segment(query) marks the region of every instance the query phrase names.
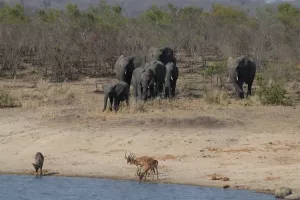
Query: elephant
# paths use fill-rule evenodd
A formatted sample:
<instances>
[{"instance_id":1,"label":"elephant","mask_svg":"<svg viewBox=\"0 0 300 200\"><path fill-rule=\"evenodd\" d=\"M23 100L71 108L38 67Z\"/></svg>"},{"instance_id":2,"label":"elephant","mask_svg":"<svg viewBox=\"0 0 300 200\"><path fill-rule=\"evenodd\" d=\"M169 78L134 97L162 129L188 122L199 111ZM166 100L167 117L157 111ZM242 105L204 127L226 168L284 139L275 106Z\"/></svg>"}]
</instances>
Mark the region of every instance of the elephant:
<instances>
[{"instance_id":1,"label":"elephant","mask_svg":"<svg viewBox=\"0 0 300 200\"><path fill-rule=\"evenodd\" d=\"M154 73L154 82L153 87L154 85L154 89L153 93L155 97L156 96L159 94L161 95L162 94L165 81L166 73L166 67L162 62L158 61L151 61L150 63L146 63L145 67L143 68L148 69L148 68L151 69Z\"/></svg>"},{"instance_id":2,"label":"elephant","mask_svg":"<svg viewBox=\"0 0 300 200\"><path fill-rule=\"evenodd\" d=\"M166 70L165 87L165 97L169 98L171 93L171 97L174 97L175 95L175 93L176 85L179 73L178 68L176 65L176 62L170 62L166 64Z\"/></svg>"},{"instance_id":3,"label":"elephant","mask_svg":"<svg viewBox=\"0 0 300 200\"><path fill-rule=\"evenodd\" d=\"M117 60L115 64L114 70L116 75L116 79L120 81L124 81L125 82L130 86L131 81L132 77L132 72L133 74L134 69L142 66L143 60L140 56L134 56L126 57L122 54Z\"/></svg>"},{"instance_id":4,"label":"elephant","mask_svg":"<svg viewBox=\"0 0 300 200\"><path fill-rule=\"evenodd\" d=\"M169 48L171 47L167 47L161 48L151 47L147 52L145 60L146 64L148 61L148 63L152 61L161 61L164 65L175 60L173 59L175 58L173 49Z\"/></svg>"},{"instance_id":5,"label":"elephant","mask_svg":"<svg viewBox=\"0 0 300 200\"><path fill-rule=\"evenodd\" d=\"M104 94L104 105L103 112L106 110L108 98L109 100L110 105L109 108L111 112L112 110L112 105L114 102L114 109L116 113L118 111L120 102L126 101L127 107L129 104L129 86L126 82L122 81L120 81L114 84L108 85L103 86Z\"/></svg>"},{"instance_id":6,"label":"elephant","mask_svg":"<svg viewBox=\"0 0 300 200\"><path fill-rule=\"evenodd\" d=\"M147 68L143 70L141 74L140 87L141 85L140 91L140 95L142 100L145 101L149 98L150 98L154 97L155 79L155 73L152 68Z\"/></svg>"},{"instance_id":7,"label":"elephant","mask_svg":"<svg viewBox=\"0 0 300 200\"><path fill-rule=\"evenodd\" d=\"M154 73L152 69L148 68L142 69L144 68L136 68L133 72L132 78L132 82L133 90L134 90L133 95L135 96L136 102L139 98L139 100L143 100L146 101L149 97L153 96L154 80Z\"/></svg>"},{"instance_id":8,"label":"elephant","mask_svg":"<svg viewBox=\"0 0 300 200\"><path fill-rule=\"evenodd\" d=\"M236 58L229 57L227 61L227 67L230 79L235 88L236 98L244 99L243 83L244 84L245 82L248 86L247 95L246 97L251 96L251 90L253 82L255 77L256 71L256 66L255 62L249 57L244 55Z\"/></svg>"}]
</instances>

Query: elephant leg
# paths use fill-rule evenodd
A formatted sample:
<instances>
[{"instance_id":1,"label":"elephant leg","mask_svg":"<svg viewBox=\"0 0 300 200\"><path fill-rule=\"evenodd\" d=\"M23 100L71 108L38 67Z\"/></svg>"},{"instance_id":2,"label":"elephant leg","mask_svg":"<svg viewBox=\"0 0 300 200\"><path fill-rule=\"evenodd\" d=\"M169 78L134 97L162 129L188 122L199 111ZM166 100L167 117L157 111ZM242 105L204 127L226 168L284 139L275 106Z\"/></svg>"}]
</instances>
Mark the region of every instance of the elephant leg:
<instances>
[{"instance_id":1,"label":"elephant leg","mask_svg":"<svg viewBox=\"0 0 300 200\"><path fill-rule=\"evenodd\" d=\"M251 92L252 88L252 82L250 83L248 83L248 87L247 94L246 99L247 97L252 95L252 90Z\"/></svg>"},{"instance_id":2,"label":"elephant leg","mask_svg":"<svg viewBox=\"0 0 300 200\"><path fill-rule=\"evenodd\" d=\"M155 81L151 88L152 97L155 98L157 94L157 85Z\"/></svg>"},{"instance_id":3,"label":"elephant leg","mask_svg":"<svg viewBox=\"0 0 300 200\"><path fill-rule=\"evenodd\" d=\"M148 87L147 92L147 98L150 98L151 100L152 96L152 87Z\"/></svg>"},{"instance_id":4,"label":"elephant leg","mask_svg":"<svg viewBox=\"0 0 300 200\"><path fill-rule=\"evenodd\" d=\"M112 111L112 107L114 99L111 95L109 98L109 110Z\"/></svg>"},{"instance_id":5,"label":"elephant leg","mask_svg":"<svg viewBox=\"0 0 300 200\"><path fill-rule=\"evenodd\" d=\"M148 93L149 89L147 88L142 88L142 95L141 99L145 102L148 98Z\"/></svg>"},{"instance_id":6,"label":"elephant leg","mask_svg":"<svg viewBox=\"0 0 300 200\"><path fill-rule=\"evenodd\" d=\"M152 99L155 95L154 92L155 94L154 89L155 91L154 85L150 85L148 88L148 93L147 91L148 98Z\"/></svg>"},{"instance_id":7,"label":"elephant leg","mask_svg":"<svg viewBox=\"0 0 300 200\"><path fill-rule=\"evenodd\" d=\"M160 83L158 85L158 94L160 97L163 91L163 85L164 84Z\"/></svg>"},{"instance_id":8,"label":"elephant leg","mask_svg":"<svg viewBox=\"0 0 300 200\"><path fill-rule=\"evenodd\" d=\"M244 95L243 86L243 81L238 81L238 84L240 89L239 93L239 97L242 99L244 99Z\"/></svg>"},{"instance_id":9,"label":"elephant leg","mask_svg":"<svg viewBox=\"0 0 300 200\"><path fill-rule=\"evenodd\" d=\"M241 88L242 84L241 83L235 80L232 81L232 82L234 86L235 90L236 96L237 99L241 98L241 97L243 93L242 86Z\"/></svg>"},{"instance_id":10,"label":"elephant leg","mask_svg":"<svg viewBox=\"0 0 300 200\"><path fill-rule=\"evenodd\" d=\"M135 100L137 103L138 95L138 86L135 86L134 89L134 94Z\"/></svg>"},{"instance_id":11,"label":"elephant leg","mask_svg":"<svg viewBox=\"0 0 300 200\"><path fill-rule=\"evenodd\" d=\"M172 81L171 84L171 97L174 97L175 95L176 85L176 81Z\"/></svg>"},{"instance_id":12,"label":"elephant leg","mask_svg":"<svg viewBox=\"0 0 300 200\"><path fill-rule=\"evenodd\" d=\"M116 113L119 109L120 99L120 97L116 97L114 103L114 109Z\"/></svg>"},{"instance_id":13,"label":"elephant leg","mask_svg":"<svg viewBox=\"0 0 300 200\"><path fill-rule=\"evenodd\" d=\"M127 93L124 98L127 106L129 106L129 95Z\"/></svg>"},{"instance_id":14,"label":"elephant leg","mask_svg":"<svg viewBox=\"0 0 300 200\"><path fill-rule=\"evenodd\" d=\"M170 96L170 94L169 87L165 87L165 98L169 98Z\"/></svg>"},{"instance_id":15,"label":"elephant leg","mask_svg":"<svg viewBox=\"0 0 300 200\"><path fill-rule=\"evenodd\" d=\"M142 92L142 87L140 83L139 83L137 87L137 94L136 101L137 99L141 100L142 98L142 94L143 90Z\"/></svg>"},{"instance_id":16,"label":"elephant leg","mask_svg":"<svg viewBox=\"0 0 300 200\"><path fill-rule=\"evenodd\" d=\"M169 98L170 94L170 87L169 86L165 86L164 89L164 94L166 98Z\"/></svg>"}]
</instances>

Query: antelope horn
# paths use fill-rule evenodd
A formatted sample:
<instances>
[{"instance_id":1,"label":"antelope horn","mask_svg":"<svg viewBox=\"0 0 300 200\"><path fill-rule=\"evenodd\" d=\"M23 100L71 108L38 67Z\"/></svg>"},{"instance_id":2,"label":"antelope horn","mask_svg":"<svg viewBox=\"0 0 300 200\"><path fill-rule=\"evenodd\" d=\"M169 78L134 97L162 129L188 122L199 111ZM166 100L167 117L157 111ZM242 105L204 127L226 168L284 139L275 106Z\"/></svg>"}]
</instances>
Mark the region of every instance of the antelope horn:
<instances>
[{"instance_id":1,"label":"antelope horn","mask_svg":"<svg viewBox=\"0 0 300 200\"><path fill-rule=\"evenodd\" d=\"M126 158L127 151L126 149L125 155L125 159L129 158L127 156Z\"/></svg>"},{"instance_id":2,"label":"antelope horn","mask_svg":"<svg viewBox=\"0 0 300 200\"><path fill-rule=\"evenodd\" d=\"M131 153L130 156L130 158L134 159L134 153Z\"/></svg>"}]
</instances>

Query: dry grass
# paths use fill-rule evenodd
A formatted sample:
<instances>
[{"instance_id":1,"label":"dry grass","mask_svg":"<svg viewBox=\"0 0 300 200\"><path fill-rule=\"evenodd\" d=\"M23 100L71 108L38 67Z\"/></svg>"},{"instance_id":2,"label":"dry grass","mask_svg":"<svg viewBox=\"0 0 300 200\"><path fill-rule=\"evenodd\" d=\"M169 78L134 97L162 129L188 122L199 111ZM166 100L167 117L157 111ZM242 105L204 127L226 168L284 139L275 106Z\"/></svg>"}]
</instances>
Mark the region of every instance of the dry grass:
<instances>
[{"instance_id":1,"label":"dry grass","mask_svg":"<svg viewBox=\"0 0 300 200\"><path fill-rule=\"evenodd\" d=\"M40 107L48 105L68 105L72 103L72 102L75 98L75 96L70 87L67 83L58 83L54 84L46 82L46 81L41 80L32 88L23 88L20 90L14 91L14 95L19 96L21 102L22 102L23 107L28 108L33 108Z\"/></svg>"},{"instance_id":2,"label":"dry grass","mask_svg":"<svg viewBox=\"0 0 300 200\"><path fill-rule=\"evenodd\" d=\"M180 70L180 75L177 84L177 91L176 98L172 99L156 99L148 101L144 103L136 103L132 95L129 107L122 103L118 113L108 111L102 112L103 106L103 91L100 85L117 81L112 78L103 78L99 79L89 78L77 82L67 83L50 83L36 77L31 80L23 81L18 80L12 81L4 81L0 83L4 87L9 88L8 90L12 96L19 100L24 108L44 108L45 116L49 116L52 118L67 115L63 111L67 109L77 109L75 113L84 118L97 119L103 121L114 119L124 119L130 117L139 119L150 118L160 118L166 121L171 121L176 117L184 118L188 121L194 118L194 115L210 109L235 108L262 106L254 91L254 96L248 98L243 100L235 100L232 88L234 87L228 82L225 83L225 87L221 89L215 86L211 90L211 83L203 77L201 73L187 73L185 68ZM300 94L295 93L299 99ZM26 80L25 76L22 80ZM214 81L213 85L217 85Z\"/></svg>"},{"instance_id":3,"label":"dry grass","mask_svg":"<svg viewBox=\"0 0 300 200\"><path fill-rule=\"evenodd\" d=\"M162 161L169 160L175 160L180 156L168 155L162 155L164 156L159 156L153 157L158 160L164 160Z\"/></svg>"},{"instance_id":4,"label":"dry grass","mask_svg":"<svg viewBox=\"0 0 300 200\"><path fill-rule=\"evenodd\" d=\"M274 181L279 180L282 178L278 177L267 177L263 180L266 181Z\"/></svg>"},{"instance_id":5,"label":"dry grass","mask_svg":"<svg viewBox=\"0 0 300 200\"><path fill-rule=\"evenodd\" d=\"M205 92L204 98L207 103L214 104L218 104L228 106L231 102L228 95L225 91L217 90L209 90Z\"/></svg>"},{"instance_id":6,"label":"dry grass","mask_svg":"<svg viewBox=\"0 0 300 200\"><path fill-rule=\"evenodd\" d=\"M256 150L255 148L249 147L247 148L232 149L228 149L214 148L208 148L207 147L208 151L212 152L223 153L236 153L245 152L249 153Z\"/></svg>"},{"instance_id":7,"label":"dry grass","mask_svg":"<svg viewBox=\"0 0 300 200\"><path fill-rule=\"evenodd\" d=\"M1 89L0 90L0 108L8 108L19 107L21 106L21 102L16 98L11 95L9 91Z\"/></svg>"}]
</instances>

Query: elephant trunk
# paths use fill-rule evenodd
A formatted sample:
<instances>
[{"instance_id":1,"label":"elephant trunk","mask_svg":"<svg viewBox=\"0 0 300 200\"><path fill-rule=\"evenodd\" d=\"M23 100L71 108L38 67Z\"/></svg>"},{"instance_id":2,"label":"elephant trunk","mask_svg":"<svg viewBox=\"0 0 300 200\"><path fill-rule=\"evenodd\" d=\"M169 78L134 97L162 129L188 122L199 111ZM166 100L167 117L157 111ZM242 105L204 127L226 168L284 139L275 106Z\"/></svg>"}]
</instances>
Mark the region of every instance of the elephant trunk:
<instances>
[{"instance_id":1,"label":"elephant trunk","mask_svg":"<svg viewBox=\"0 0 300 200\"><path fill-rule=\"evenodd\" d=\"M106 110L108 98L108 94L105 94L104 99L104 105L103 112Z\"/></svg>"},{"instance_id":2,"label":"elephant trunk","mask_svg":"<svg viewBox=\"0 0 300 200\"><path fill-rule=\"evenodd\" d=\"M171 85L172 77L170 72L167 72L165 82L165 88L164 86L165 93L165 97L169 97L170 95Z\"/></svg>"}]
</instances>

